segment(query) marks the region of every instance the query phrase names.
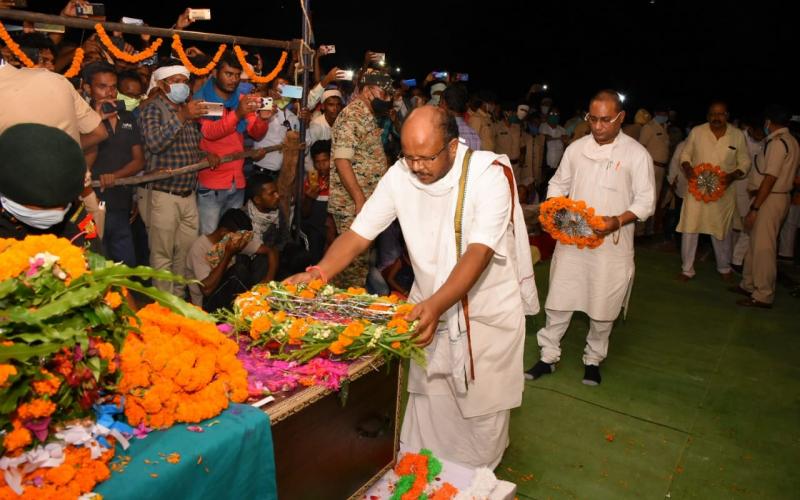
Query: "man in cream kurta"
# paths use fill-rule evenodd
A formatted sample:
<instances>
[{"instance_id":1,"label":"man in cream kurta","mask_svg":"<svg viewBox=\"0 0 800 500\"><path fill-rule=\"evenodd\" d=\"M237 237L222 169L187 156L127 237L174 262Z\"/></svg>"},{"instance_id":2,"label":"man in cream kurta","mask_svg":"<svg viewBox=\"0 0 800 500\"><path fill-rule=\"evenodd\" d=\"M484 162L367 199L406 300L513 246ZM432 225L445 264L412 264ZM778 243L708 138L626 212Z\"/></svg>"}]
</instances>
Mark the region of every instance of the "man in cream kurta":
<instances>
[{"instance_id":1,"label":"man in cream kurta","mask_svg":"<svg viewBox=\"0 0 800 500\"><path fill-rule=\"evenodd\" d=\"M714 202L697 201L690 193L684 200L677 231L683 233L681 249L682 257L682 274L678 277L685 281L695 276L694 263L699 234L711 234L718 272L727 280L731 275L732 239L731 230L736 203L735 189L727 189L722 197ZM680 159L685 175L689 176L689 171L701 163L709 163L717 166L727 174L727 185L745 176L749 170L751 162L746 141L742 131L727 123L727 106L723 103L717 102L710 106L708 116L709 122L693 128L688 137Z\"/></svg>"},{"instance_id":2,"label":"man in cream kurta","mask_svg":"<svg viewBox=\"0 0 800 500\"><path fill-rule=\"evenodd\" d=\"M426 349L427 368L411 363L408 387L410 395L402 427L401 442L406 449L430 448L438 457L473 467L496 467L507 445L510 409L520 405L524 383L522 361L525 327L524 314L536 314L538 307L529 248L520 205L513 195L513 177L508 159L489 152L474 152L469 163L463 217L463 253L457 264L454 221L460 179L467 147L458 141L458 130L453 118L431 106L414 110L404 125L402 140L405 158L394 164L384 176L347 233L339 237L319 265L309 269L306 279L334 272L347 262L336 254L351 254L359 248L348 249L346 240L370 242L396 218L401 226L415 276L409 299L420 308L430 303L456 280L474 246L489 248L487 265L474 275L476 280L467 290L471 346L469 352L463 310L458 300L430 322L433 341ZM415 130L431 144L425 155L415 152L410 137ZM426 163L447 163L440 178L425 176ZM438 120L452 121L450 137L442 133ZM429 160L437 150L448 157ZM422 315L418 333L424 333Z\"/></svg>"},{"instance_id":3,"label":"man in cream kurta","mask_svg":"<svg viewBox=\"0 0 800 500\"><path fill-rule=\"evenodd\" d=\"M645 221L653 213L655 205L655 183L652 159L644 147L620 130L624 115L617 94L603 90L591 101L589 116L592 134L577 140L568 147L556 173L549 183L547 198L566 196L574 200L582 200L599 215L605 216L608 232L600 246L592 249L557 243L550 269L550 287L545 307L547 316L546 325L536 334L541 351L540 361L527 373L528 378L534 379L553 372L561 354L560 342L568 327L573 311L584 311L590 318L590 326L583 358L585 368L584 383L588 385L600 384L599 365L607 355L608 341L613 323L629 296L634 274L634 221Z\"/></svg>"}]
</instances>

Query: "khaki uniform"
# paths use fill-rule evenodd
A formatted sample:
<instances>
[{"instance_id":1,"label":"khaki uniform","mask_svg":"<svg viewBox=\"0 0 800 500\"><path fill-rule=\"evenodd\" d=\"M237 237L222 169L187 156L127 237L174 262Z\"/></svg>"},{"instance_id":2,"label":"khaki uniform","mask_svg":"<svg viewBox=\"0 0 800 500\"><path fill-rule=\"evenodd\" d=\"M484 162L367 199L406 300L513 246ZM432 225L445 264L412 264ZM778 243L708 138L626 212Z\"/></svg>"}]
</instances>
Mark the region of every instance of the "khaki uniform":
<instances>
[{"instance_id":1,"label":"khaki uniform","mask_svg":"<svg viewBox=\"0 0 800 500\"><path fill-rule=\"evenodd\" d=\"M642 126L638 141L647 149L653 159L656 188L656 195L659 196L661 192L667 164L669 160L669 137L664 126L653 120Z\"/></svg>"},{"instance_id":2,"label":"khaki uniform","mask_svg":"<svg viewBox=\"0 0 800 500\"><path fill-rule=\"evenodd\" d=\"M482 109L478 109L475 113L471 113L467 124L477 132L481 141L481 148L485 151L494 151L495 147L495 129L496 125L492 117L487 112Z\"/></svg>"},{"instance_id":3,"label":"khaki uniform","mask_svg":"<svg viewBox=\"0 0 800 500\"><path fill-rule=\"evenodd\" d=\"M360 99L356 99L343 109L333 126L331 133L332 141L332 162L338 159L349 160L358 183L366 198L370 197L381 178L387 170L387 159L384 152L381 137L382 130L378 125L367 103ZM330 176L330 192L328 204L328 211L332 216L339 234L346 232L350 227L355 217L355 204L343 184L336 168L332 168ZM334 278L333 283L340 287L355 286L359 287L364 286L369 268L367 251L354 260L347 268Z\"/></svg>"},{"instance_id":4,"label":"khaki uniform","mask_svg":"<svg viewBox=\"0 0 800 500\"><path fill-rule=\"evenodd\" d=\"M767 136L764 151L755 156L753 170L748 181L748 190L754 197L766 175L770 175L777 178L771 192L758 210L756 220L750 234L750 246L744 261L744 269L741 287L750 292L753 299L765 303L772 303L775 295L777 240L781 225L788 212L791 191L800 156L800 147L787 128L783 128Z\"/></svg>"},{"instance_id":5,"label":"khaki uniform","mask_svg":"<svg viewBox=\"0 0 800 500\"><path fill-rule=\"evenodd\" d=\"M495 152L498 154L503 154L507 155L511 163L517 185L522 185L527 186L533 183L533 173L530 167L530 162L526 162L528 144L530 141L530 147L533 148L533 143L529 135L523 129L520 123L515 123L497 122L496 126L495 145Z\"/></svg>"},{"instance_id":6,"label":"khaki uniform","mask_svg":"<svg viewBox=\"0 0 800 500\"><path fill-rule=\"evenodd\" d=\"M574 130L570 140L570 144L586 135L588 135L592 132L589 123L586 121L580 121L576 126Z\"/></svg>"}]
</instances>

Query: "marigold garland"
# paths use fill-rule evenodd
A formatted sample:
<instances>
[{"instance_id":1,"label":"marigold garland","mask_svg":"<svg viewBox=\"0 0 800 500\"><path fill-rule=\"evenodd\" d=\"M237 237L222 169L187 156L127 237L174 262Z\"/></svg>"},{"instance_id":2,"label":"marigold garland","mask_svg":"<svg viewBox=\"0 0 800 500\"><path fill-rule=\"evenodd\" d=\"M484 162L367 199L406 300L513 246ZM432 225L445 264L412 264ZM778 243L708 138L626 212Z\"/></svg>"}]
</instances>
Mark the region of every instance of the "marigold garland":
<instances>
[{"instance_id":1,"label":"marigold garland","mask_svg":"<svg viewBox=\"0 0 800 500\"><path fill-rule=\"evenodd\" d=\"M35 63L24 53L6 30L2 22L0 22L0 39L2 39L5 44L12 52L22 64L29 68L35 67Z\"/></svg>"},{"instance_id":2,"label":"marigold garland","mask_svg":"<svg viewBox=\"0 0 800 500\"><path fill-rule=\"evenodd\" d=\"M81 69L84 56L84 50L81 48L76 48L71 65L64 74L63 76L67 78L71 78L77 76Z\"/></svg>"},{"instance_id":3,"label":"marigold garland","mask_svg":"<svg viewBox=\"0 0 800 500\"><path fill-rule=\"evenodd\" d=\"M282 51L281 57L273 70L268 74L264 76L260 76L255 73L250 65L246 62L244 53L240 46L234 44L234 51L244 71L250 79L250 82L255 83L269 83L280 73L287 59L288 54L286 51Z\"/></svg>"},{"instance_id":4,"label":"marigold garland","mask_svg":"<svg viewBox=\"0 0 800 500\"><path fill-rule=\"evenodd\" d=\"M68 278L75 279L84 274L88 270L83 250L71 244L65 239L49 235L28 236L22 241L12 239L0 240L0 277L0 281L17 277L31 268L31 258L40 254L45 254L58 257L57 264L58 268L66 273Z\"/></svg>"},{"instance_id":5,"label":"marigold garland","mask_svg":"<svg viewBox=\"0 0 800 500\"><path fill-rule=\"evenodd\" d=\"M713 165L709 163L703 163L694 167L692 177L688 182L688 191L693 195L696 200L707 203L716 201L724 195L726 188L726 175L719 166Z\"/></svg>"},{"instance_id":6,"label":"marigold garland","mask_svg":"<svg viewBox=\"0 0 800 500\"><path fill-rule=\"evenodd\" d=\"M429 484L442 472L442 463L427 449L422 449L419 454L411 453L404 454L393 470L400 478L395 485L390 500L416 500L422 498L427 498L439 500L450 500L458 493L457 489L449 483L444 483L435 491L430 491Z\"/></svg>"},{"instance_id":7,"label":"marigold garland","mask_svg":"<svg viewBox=\"0 0 800 500\"><path fill-rule=\"evenodd\" d=\"M202 68L199 68L193 65L184 51L180 37L178 34L173 34L173 41L171 46L175 51L184 67L191 73L195 75L202 76L208 74L215 68L219 61L219 60L227 48L227 44L222 44L219 46L215 55L209 64Z\"/></svg>"},{"instance_id":8,"label":"marigold garland","mask_svg":"<svg viewBox=\"0 0 800 500\"><path fill-rule=\"evenodd\" d=\"M158 304L150 304L136 313L142 324L127 337L121 353L122 377L119 384L119 392L126 396L125 413L131 425L145 424L155 428L166 428L177 422L197 422L217 415L228 406L229 399L239 403L247 399L247 374L237 357L238 345L218 331L214 323L194 320L181 316Z\"/></svg>"},{"instance_id":9,"label":"marigold garland","mask_svg":"<svg viewBox=\"0 0 800 500\"><path fill-rule=\"evenodd\" d=\"M115 46L106 32L101 23L96 23L95 29L102 44L117 58L130 63L137 63L153 57L161 45L163 41L161 38L156 39L149 47L133 55L126 53Z\"/></svg>"},{"instance_id":10,"label":"marigold garland","mask_svg":"<svg viewBox=\"0 0 800 500\"><path fill-rule=\"evenodd\" d=\"M566 197L554 197L540 204L539 220L544 230L549 233L552 237L563 244L575 245L579 248L595 248L603 244L603 237L598 235L593 231L604 228L603 218L595 215L594 209L587 206L584 201L570 199Z\"/></svg>"},{"instance_id":11,"label":"marigold garland","mask_svg":"<svg viewBox=\"0 0 800 500\"><path fill-rule=\"evenodd\" d=\"M92 459L90 447L67 446L64 450L64 460L62 464L56 467L48 468L38 468L24 475L21 482L24 489L23 494L19 497L6 483L4 477L0 474L0 499L4 500L9 499L19 500L34 499L58 499L77 498L84 494L91 492L97 484L108 479L111 474L108 464L115 454L113 443L110 448L105 451L96 459Z\"/></svg>"}]
</instances>

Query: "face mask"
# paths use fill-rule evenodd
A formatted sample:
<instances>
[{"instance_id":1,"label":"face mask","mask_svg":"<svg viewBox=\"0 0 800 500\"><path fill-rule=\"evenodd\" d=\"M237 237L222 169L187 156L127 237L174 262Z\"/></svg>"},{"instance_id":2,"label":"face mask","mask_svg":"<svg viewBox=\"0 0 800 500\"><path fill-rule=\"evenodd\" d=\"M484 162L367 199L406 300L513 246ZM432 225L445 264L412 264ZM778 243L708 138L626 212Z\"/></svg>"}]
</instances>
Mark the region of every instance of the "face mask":
<instances>
[{"instance_id":1,"label":"face mask","mask_svg":"<svg viewBox=\"0 0 800 500\"><path fill-rule=\"evenodd\" d=\"M549 124L554 126L558 125L559 121L559 116L553 115L549 116L547 118L548 125Z\"/></svg>"},{"instance_id":2,"label":"face mask","mask_svg":"<svg viewBox=\"0 0 800 500\"><path fill-rule=\"evenodd\" d=\"M169 100L176 104L181 104L185 102L189 97L190 93L190 89L188 85L184 83L174 83L169 85L170 91L166 95Z\"/></svg>"},{"instance_id":3,"label":"face mask","mask_svg":"<svg viewBox=\"0 0 800 500\"><path fill-rule=\"evenodd\" d=\"M487 112L491 114L492 113L494 112L495 106L495 105L490 103L488 104L487 105Z\"/></svg>"},{"instance_id":4,"label":"face mask","mask_svg":"<svg viewBox=\"0 0 800 500\"><path fill-rule=\"evenodd\" d=\"M387 115L393 106L393 102L390 100L382 100L374 97L370 104L373 111L376 116L383 116Z\"/></svg>"},{"instance_id":5,"label":"face mask","mask_svg":"<svg viewBox=\"0 0 800 500\"><path fill-rule=\"evenodd\" d=\"M542 114L546 115L549 112L550 108L549 106L541 106L540 109Z\"/></svg>"},{"instance_id":6,"label":"face mask","mask_svg":"<svg viewBox=\"0 0 800 500\"><path fill-rule=\"evenodd\" d=\"M769 136L771 132L770 131L769 127L766 123L763 127L763 131L765 135L765 136Z\"/></svg>"},{"instance_id":7,"label":"face mask","mask_svg":"<svg viewBox=\"0 0 800 500\"><path fill-rule=\"evenodd\" d=\"M527 111L522 110L518 110L516 114L517 118L521 121L525 120L528 114Z\"/></svg>"},{"instance_id":8,"label":"face mask","mask_svg":"<svg viewBox=\"0 0 800 500\"><path fill-rule=\"evenodd\" d=\"M667 122L669 118L667 115L656 115L654 118L654 120L658 123L663 125L663 124L667 123Z\"/></svg>"},{"instance_id":9,"label":"face mask","mask_svg":"<svg viewBox=\"0 0 800 500\"><path fill-rule=\"evenodd\" d=\"M122 100L125 104L125 109L128 111L132 111L138 107L140 103L140 99L134 98L118 92L117 97L118 100Z\"/></svg>"},{"instance_id":10,"label":"face mask","mask_svg":"<svg viewBox=\"0 0 800 500\"><path fill-rule=\"evenodd\" d=\"M5 197L0 195L0 202L5 210L7 211L22 223L34 228L44 230L62 222L70 206L69 204L63 209L58 208L54 209L33 209L17 203Z\"/></svg>"}]
</instances>

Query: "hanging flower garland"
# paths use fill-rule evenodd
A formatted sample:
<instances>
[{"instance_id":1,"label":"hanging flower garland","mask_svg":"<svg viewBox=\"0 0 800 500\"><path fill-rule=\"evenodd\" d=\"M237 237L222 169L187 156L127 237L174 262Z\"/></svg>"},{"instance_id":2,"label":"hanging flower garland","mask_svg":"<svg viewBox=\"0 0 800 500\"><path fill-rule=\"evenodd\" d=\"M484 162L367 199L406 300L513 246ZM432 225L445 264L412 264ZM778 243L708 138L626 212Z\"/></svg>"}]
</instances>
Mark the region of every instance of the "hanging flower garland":
<instances>
[{"instance_id":1,"label":"hanging flower garland","mask_svg":"<svg viewBox=\"0 0 800 500\"><path fill-rule=\"evenodd\" d=\"M586 206L586 202L572 200L566 197L556 197L543 202L540 206L539 220L544 230L557 240L563 244L576 245L580 248L588 247L595 248L601 245L604 237L596 235L595 231L604 227L602 218L595 215L594 209Z\"/></svg>"},{"instance_id":2,"label":"hanging flower garland","mask_svg":"<svg viewBox=\"0 0 800 500\"><path fill-rule=\"evenodd\" d=\"M0 39L2 39L5 44L12 52L22 64L29 68L33 68L35 64L20 48L18 44L14 41L6 30L1 21L0 23Z\"/></svg>"},{"instance_id":3,"label":"hanging flower garland","mask_svg":"<svg viewBox=\"0 0 800 500\"><path fill-rule=\"evenodd\" d=\"M722 197L726 188L726 175L718 166L707 163L702 163L693 168L694 176L688 181L688 191L699 201L707 203L716 201Z\"/></svg>"},{"instance_id":4,"label":"hanging flower garland","mask_svg":"<svg viewBox=\"0 0 800 500\"><path fill-rule=\"evenodd\" d=\"M246 62L244 52L238 45L234 45L234 51L244 71L249 76L251 83L269 83L282 71L288 55L287 51L283 51L277 64L273 70L268 74L264 76L260 76L255 73L250 65Z\"/></svg>"},{"instance_id":5,"label":"hanging flower garland","mask_svg":"<svg viewBox=\"0 0 800 500\"><path fill-rule=\"evenodd\" d=\"M184 67L191 73L195 75L202 76L211 72L216 66L220 58L227 48L227 44L221 44L211 62L203 68L199 68L193 65L184 51L180 37L178 34L173 34L172 48L177 54Z\"/></svg>"},{"instance_id":6,"label":"hanging flower garland","mask_svg":"<svg viewBox=\"0 0 800 500\"><path fill-rule=\"evenodd\" d=\"M82 63L84 56L84 50L81 48L77 48L74 55L71 65L68 69L63 76L67 78L71 78L77 76L81 69Z\"/></svg>"},{"instance_id":7,"label":"hanging flower garland","mask_svg":"<svg viewBox=\"0 0 800 500\"><path fill-rule=\"evenodd\" d=\"M103 45L118 59L131 63L137 63L153 57L161 45L163 41L161 38L156 39L149 47L134 55L128 54L124 52L115 46L109 37L101 23L96 23L95 29Z\"/></svg>"}]
</instances>

